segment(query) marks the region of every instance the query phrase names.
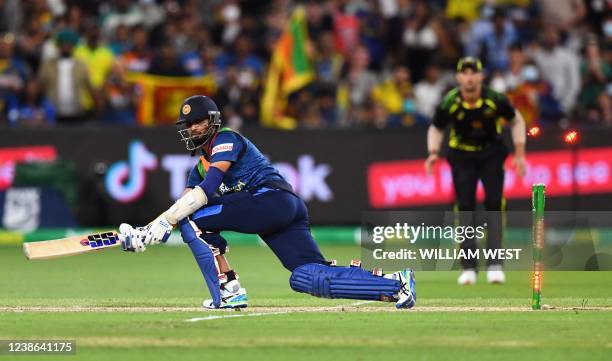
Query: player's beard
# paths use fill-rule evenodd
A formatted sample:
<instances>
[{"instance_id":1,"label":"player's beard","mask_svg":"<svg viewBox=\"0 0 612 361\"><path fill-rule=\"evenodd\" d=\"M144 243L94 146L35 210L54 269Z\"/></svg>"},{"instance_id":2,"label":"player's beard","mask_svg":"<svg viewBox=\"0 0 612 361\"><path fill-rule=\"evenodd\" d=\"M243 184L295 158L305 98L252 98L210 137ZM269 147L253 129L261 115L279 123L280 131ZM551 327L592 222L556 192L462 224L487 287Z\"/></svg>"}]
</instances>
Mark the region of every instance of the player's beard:
<instances>
[{"instance_id":1,"label":"player's beard","mask_svg":"<svg viewBox=\"0 0 612 361\"><path fill-rule=\"evenodd\" d=\"M468 98L474 99L479 97L479 93L480 87L475 81L474 83L469 83L464 86L463 90L465 94Z\"/></svg>"},{"instance_id":2,"label":"player's beard","mask_svg":"<svg viewBox=\"0 0 612 361\"><path fill-rule=\"evenodd\" d=\"M470 94L472 94L476 93L477 89L477 85L476 82L468 82L465 87L465 91Z\"/></svg>"}]
</instances>

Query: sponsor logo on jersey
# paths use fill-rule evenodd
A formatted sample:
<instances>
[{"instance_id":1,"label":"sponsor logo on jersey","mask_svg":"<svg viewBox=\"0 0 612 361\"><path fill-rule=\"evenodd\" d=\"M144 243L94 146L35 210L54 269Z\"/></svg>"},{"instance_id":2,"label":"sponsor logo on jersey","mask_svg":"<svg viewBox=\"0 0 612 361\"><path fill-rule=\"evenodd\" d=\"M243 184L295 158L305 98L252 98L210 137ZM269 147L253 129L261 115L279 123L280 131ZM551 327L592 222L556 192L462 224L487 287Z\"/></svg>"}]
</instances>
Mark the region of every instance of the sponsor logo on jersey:
<instances>
[{"instance_id":1,"label":"sponsor logo on jersey","mask_svg":"<svg viewBox=\"0 0 612 361\"><path fill-rule=\"evenodd\" d=\"M231 151L233 150L233 143L223 143L213 147L211 156L212 155L222 152Z\"/></svg>"},{"instance_id":2,"label":"sponsor logo on jersey","mask_svg":"<svg viewBox=\"0 0 612 361\"><path fill-rule=\"evenodd\" d=\"M229 187L223 183L220 186L218 190L221 195L224 195L230 193L242 191L245 185L246 185L243 181L239 180L234 186Z\"/></svg>"}]
</instances>

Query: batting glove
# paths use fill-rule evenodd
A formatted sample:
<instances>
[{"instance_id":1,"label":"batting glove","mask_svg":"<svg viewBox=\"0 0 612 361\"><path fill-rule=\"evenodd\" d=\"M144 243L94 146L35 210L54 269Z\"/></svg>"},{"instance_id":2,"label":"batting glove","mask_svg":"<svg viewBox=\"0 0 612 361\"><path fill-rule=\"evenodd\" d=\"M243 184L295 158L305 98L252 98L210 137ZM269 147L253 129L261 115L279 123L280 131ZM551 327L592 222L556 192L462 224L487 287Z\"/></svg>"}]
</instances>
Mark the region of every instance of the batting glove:
<instances>
[{"instance_id":1,"label":"batting glove","mask_svg":"<svg viewBox=\"0 0 612 361\"><path fill-rule=\"evenodd\" d=\"M161 242L165 242L169 237L173 227L163 214L158 217L155 220L145 227L146 231L146 235L143 243L147 246L157 244Z\"/></svg>"},{"instance_id":2,"label":"batting glove","mask_svg":"<svg viewBox=\"0 0 612 361\"><path fill-rule=\"evenodd\" d=\"M119 230L118 236L124 251L141 253L145 251L146 247L144 243L145 233L146 235L146 229L141 227L135 229L129 224L124 223L120 225Z\"/></svg>"}]
</instances>

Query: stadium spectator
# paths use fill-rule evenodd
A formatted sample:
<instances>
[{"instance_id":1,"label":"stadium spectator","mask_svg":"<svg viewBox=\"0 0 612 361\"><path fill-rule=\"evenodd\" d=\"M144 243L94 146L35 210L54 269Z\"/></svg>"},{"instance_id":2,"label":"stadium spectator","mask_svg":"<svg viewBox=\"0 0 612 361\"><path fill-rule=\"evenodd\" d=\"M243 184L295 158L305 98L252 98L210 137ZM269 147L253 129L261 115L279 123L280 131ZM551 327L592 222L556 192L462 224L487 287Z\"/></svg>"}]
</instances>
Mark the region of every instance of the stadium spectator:
<instances>
[{"instance_id":1,"label":"stadium spectator","mask_svg":"<svg viewBox=\"0 0 612 361\"><path fill-rule=\"evenodd\" d=\"M9 114L9 118L11 118L11 123L18 125L36 127L49 126L55 124L55 109L53 105L43 94L38 80L34 78L29 80L27 84L18 106Z\"/></svg>"},{"instance_id":2,"label":"stadium spectator","mask_svg":"<svg viewBox=\"0 0 612 361\"><path fill-rule=\"evenodd\" d=\"M64 22L63 26L73 29L78 32L76 33L82 34L83 30L83 26L93 21L93 18L88 18L83 9L79 6L73 3L68 9L66 15L60 20Z\"/></svg>"},{"instance_id":3,"label":"stadium spectator","mask_svg":"<svg viewBox=\"0 0 612 361\"><path fill-rule=\"evenodd\" d=\"M160 1L152 0L137 0L137 8L136 12L142 14L142 23L146 28L151 29L157 26L164 20L165 14L164 10L157 4Z\"/></svg>"},{"instance_id":4,"label":"stadium spectator","mask_svg":"<svg viewBox=\"0 0 612 361\"><path fill-rule=\"evenodd\" d=\"M227 68L221 81L217 94L220 104L224 104L225 109L229 109L234 118L234 127L238 128L245 123L257 124L259 111L258 106L259 85L253 70L241 70L237 67L232 65Z\"/></svg>"},{"instance_id":5,"label":"stadium spectator","mask_svg":"<svg viewBox=\"0 0 612 361\"><path fill-rule=\"evenodd\" d=\"M47 30L51 30L52 26L55 24L56 20L62 17L66 14L66 7L63 1L33 0L29 0L27 1L21 1L22 5L23 16L31 18L35 17L41 20ZM20 15L12 14L16 17Z\"/></svg>"},{"instance_id":6,"label":"stadium spectator","mask_svg":"<svg viewBox=\"0 0 612 361\"><path fill-rule=\"evenodd\" d=\"M604 1L546 0L483 1L479 0L375 0L310 0L299 2L276 0L271 2L180 0L100 0L84 2L60 0L0 0L0 34L12 34L15 40L14 58L20 59L25 73L42 74L42 65L60 57L55 35L62 29L70 28L85 42L78 46L77 56L89 64L91 80L99 90L106 83L117 84L117 73L109 71L113 56L121 63L122 74L137 72L174 76L212 76L211 95L228 102L227 115L237 123L259 123L253 111L257 109L262 92L273 45L289 25L289 17L296 5L304 5L309 40L305 46L315 75L311 84L290 97L286 114L308 128L373 125L373 116L377 117L376 127L394 125L398 114L387 106L394 101L372 98L372 90L379 78L400 66L406 66L411 74L410 85L415 91L415 99L404 102L406 109L417 108L413 118L419 122L427 119L427 91L436 91L427 74L434 59L442 78L453 70L457 59L464 55L480 55L495 89L506 89L510 98L517 96L519 89L529 95L534 108L532 120L549 121L558 116L559 101L568 121L587 118L596 123L606 123L609 96L604 96L600 75L592 72L595 55L583 51L587 32L599 35L602 68L608 67L610 62L605 55L612 40L612 17ZM523 71L512 65L512 43L530 44L535 40L545 40L541 47L531 45L523 55ZM60 124L64 114L49 91L48 79L40 78L42 90L55 105ZM3 98L19 99L23 94L23 88L4 92ZM113 55L100 62L97 56L110 50ZM101 32L92 36L91 24L99 24ZM556 34L550 34L549 21L556 25ZM110 105L95 110L106 113ZM537 80L525 81L524 73ZM84 87L75 92L88 94ZM594 98L595 85L600 96ZM93 101L83 103L89 109ZM366 108L382 105L384 109ZM544 32L546 40L537 38ZM87 45L88 38L96 48ZM555 99L550 98L551 85ZM314 122L315 114L322 118ZM300 116L313 118L307 121ZM1 113L7 117L6 108Z\"/></svg>"},{"instance_id":7,"label":"stadium spectator","mask_svg":"<svg viewBox=\"0 0 612 361\"><path fill-rule=\"evenodd\" d=\"M482 5L482 0L448 0L445 10L445 14L447 18L452 19L462 19L468 23L470 23L478 19L480 15L479 10Z\"/></svg>"},{"instance_id":8,"label":"stadium spectator","mask_svg":"<svg viewBox=\"0 0 612 361\"><path fill-rule=\"evenodd\" d=\"M241 28L241 9L239 5L237 0L230 0L228 1L224 1L220 8L219 13L220 18L223 24L222 36L221 36L223 44L232 44L240 34Z\"/></svg>"},{"instance_id":9,"label":"stadium spectator","mask_svg":"<svg viewBox=\"0 0 612 361\"><path fill-rule=\"evenodd\" d=\"M156 55L153 59L150 67L148 71L150 74L166 76L186 76L188 75L180 62L175 49L170 42L165 42L160 47Z\"/></svg>"},{"instance_id":10,"label":"stadium spectator","mask_svg":"<svg viewBox=\"0 0 612 361\"><path fill-rule=\"evenodd\" d=\"M102 118L104 123L109 124L118 124L131 125L135 124L135 114L134 109L136 102L136 90L134 85L125 81L124 74L125 70L119 62L113 64L104 84L105 110Z\"/></svg>"},{"instance_id":11,"label":"stadium spectator","mask_svg":"<svg viewBox=\"0 0 612 361\"><path fill-rule=\"evenodd\" d=\"M436 63L429 63L425 69L425 78L416 84L414 88L415 106L415 120L421 124L427 124L434 114L435 108L440 101L443 93L446 87L445 81L441 78L440 69Z\"/></svg>"},{"instance_id":12,"label":"stadium spectator","mask_svg":"<svg viewBox=\"0 0 612 361\"><path fill-rule=\"evenodd\" d=\"M121 56L119 60L125 67L126 71L135 72L148 72L151 65L152 57L152 53L148 43L148 34L146 30L143 26L134 26L131 31L131 38L132 44L130 49Z\"/></svg>"},{"instance_id":13,"label":"stadium spectator","mask_svg":"<svg viewBox=\"0 0 612 361\"><path fill-rule=\"evenodd\" d=\"M5 123L8 115L17 107L19 96L24 88L26 80L26 70L24 64L14 53L15 40L14 35L10 33L0 34L0 123Z\"/></svg>"},{"instance_id":14,"label":"stadium spectator","mask_svg":"<svg viewBox=\"0 0 612 361\"><path fill-rule=\"evenodd\" d=\"M378 79L375 73L368 69L370 61L368 50L362 46L358 46L353 52L349 63L345 68L343 75L343 84L340 90L343 94L339 95L344 99L344 104L339 105L346 110L346 119L342 122L358 124L364 124L369 121L360 117L365 114L360 108L364 107L370 96L372 89L377 85Z\"/></svg>"},{"instance_id":15,"label":"stadium spectator","mask_svg":"<svg viewBox=\"0 0 612 361\"><path fill-rule=\"evenodd\" d=\"M367 123L367 126L372 127L376 129L384 129L389 127L391 117L396 118L391 114L389 112L382 103L374 102L364 110L365 114L361 116L365 119L372 119L371 123Z\"/></svg>"},{"instance_id":16,"label":"stadium spectator","mask_svg":"<svg viewBox=\"0 0 612 361\"><path fill-rule=\"evenodd\" d=\"M306 13L309 36L312 39L322 39L322 35L331 33L333 42L333 36L334 20L331 15L327 4L317 1L311 1L313 0L307 2L305 9Z\"/></svg>"},{"instance_id":17,"label":"stadium spectator","mask_svg":"<svg viewBox=\"0 0 612 361\"><path fill-rule=\"evenodd\" d=\"M112 0L109 7L103 12L102 19L102 29L105 36L110 37L112 36L119 25L124 25L129 27L144 24L145 20L145 17L139 6L130 0Z\"/></svg>"},{"instance_id":18,"label":"stadium spectator","mask_svg":"<svg viewBox=\"0 0 612 361\"><path fill-rule=\"evenodd\" d=\"M578 25L579 25L586 15L586 8L583 0L537 0L536 3L540 10L544 23L549 24L554 24L564 31L571 31Z\"/></svg>"},{"instance_id":19,"label":"stadium spectator","mask_svg":"<svg viewBox=\"0 0 612 361\"><path fill-rule=\"evenodd\" d=\"M541 72L535 63L531 62L525 64L522 70L522 81L514 88L506 90L507 95L512 104L524 115L526 124L531 125L538 123L542 124L558 122L564 115L560 104L553 94L553 90L549 83L542 79Z\"/></svg>"},{"instance_id":20,"label":"stadium spectator","mask_svg":"<svg viewBox=\"0 0 612 361\"><path fill-rule=\"evenodd\" d=\"M85 26L85 41L77 45L74 50L74 55L75 59L79 60L85 64L88 70L90 82L94 89L95 96L100 97L106 78L114 61L114 54L108 46L101 44L100 39L100 30L97 24L91 22ZM86 95L84 102L85 109L89 112L93 110L95 100Z\"/></svg>"},{"instance_id":21,"label":"stadium spectator","mask_svg":"<svg viewBox=\"0 0 612 361\"><path fill-rule=\"evenodd\" d=\"M316 103L312 103L309 105L307 105L300 117L301 121L300 124L300 128L305 129L319 129L323 128L323 124L322 120L320 116L319 109Z\"/></svg>"},{"instance_id":22,"label":"stadium spectator","mask_svg":"<svg viewBox=\"0 0 612 361\"><path fill-rule=\"evenodd\" d=\"M601 26L603 34L606 44L610 44L612 41L612 13L608 12Z\"/></svg>"},{"instance_id":23,"label":"stadium spectator","mask_svg":"<svg viewBox=\"0 0 612 361\"><path fill-rule=\"evenodd\" d=\"M433 55L439 44L438 36L432 24L430 10L426 2L420 0L415 3L414 14L406 20L403 36L404 45L406 46L406 60L414 82L419 82L424 76L425 65L431 61Z\"/></svg>"},{"instance_id":24,"label":"stadium spectator","mask_svg":"<svg viewBox=\"0 0 612 361\"><path fill-rule=\"evenodd\" d=\"M591 37L588 41L585 50L585 57L581 65L582 84L582 88L579 99L581 105L587 112L587 119L596 122L600 121L612 126L612 111L609 90L612 78L612 66L610 56L611 51L609 47L605 50L606 54L602 54L602 50L599 45L596 37Z\"/></svg>"},{"instance_id":25,"label":"stadium spectator","mask_svg":"<svg viewBox=\"0 0 612 361\"><path fill-rule=\"evenodd\" d=\"M24 60L29 68L33 73L37 73L40 63L42 55L42 49L48 34L44 29L40 20L40 19L33 17L29 19L28 18L25 29L18 37L18 50Z\"/></svg>"},{"instance_id":26,"label":"stadium spectator","mask_svg":"<svg viewBox=\"0 0 612 361\"><path fill-rule=\"evenodd\" d=\"M63 29L56 34L57 46L59 50L59 57L45 61L41 66L39 73L39 77L44 94L53 104L56 110L56 118L58 123L63 124L78 124L87 120L87 115L85 105L83 99L87 93L95 100L97 100L94 89L90 81L87 66L81 61L74 58L73 53L74 48L78 41L78 34L70 29Z\"/></svg>"},{"instance_id":27,"label":"stadium spectator","mask_svg":"<svg viewBox=\"0 0 612 361\"><path fill-rule=\"evenodd\" d=\"M570 115L574 108L580 88L579 62L576 54L567 48L560 45L560 37L559 30L552 25L548 25L544 32L544 38L542 39L541 46L537 46L533 52L533 57L538 67L542 72L542 78L551 84L555 98L559 101L563 110L566 115Z\"/></svg>"},{"instance_id":28,"label":"stadium spectator","mask_svg":"<svg viewBox=\"0 0 612 361\"><path fill-rule=\"evenodd\" d=\"M337 50L346 57L350 57L353 51L359 44L359 28L360 26L358 17L345 9L347 5L340 2L336 2L333 9L334 35Z\"/></svg>"},{"instance_id":29,"label":"stadium spectator","mask_svg":"<svg viewBox=\"0 0 612 361\"><path fill-rule=\"evenodd\" d=\"M498 70L503 71L507 70L508 64L508 54L507 49L518 40L516 31L513 24L506 17L506 13L500 8L493 9L493 14L490 21L485 19L474 24L472 31L472 37L468 43L469 45L466 50L467 55L481 58L484 62L485 66L488 71Z\"/></svg>"},{"instance_id":30,"label":"stadium spectator","mask_svg":"<svg viewBox=\"0 0 612 361\"><path fill-rule=\"evenodd\" d=\"M509 68L505 73L501 73L491 81L491 85L494 90L504 92L514 107L522 114L526 124L531 125L538 123L552 123L559 120L563 115L559 102L554 98L550 84L543 79L540 70L532 60L528 59L521 43L514 43L509 50Z\"/></svg>"},{"instance_id":31,"label":"stadium spectator","mask_svg":"<svg viewBox=\"0 0 612 361\"><path fill-rule=\"evenodd\" d=\"M523 73L527 59L523 48L523 44L517 42L508 47L508 57L509 61L508 68L503 74L503 86L505 91L518 88L524 81Z\"/></svg>"},{"instance_id":32,"label":"stadium spectator","mask_svg":"<svg viewBox=\"0 0 612 361\"><path fill-rule=\"evenodd\" d=\"M317 49L316 56L314 60L314 65L316 72L317 81L325 83L337 83L341 78L341 73L344 63L344 58L336 49L334 45L333 33L329 31L325 32L322 32L319 38L316 49Z\"/></svg>"},{"instance_id":33,"label":"stadium spectator","mask_svg":"<svg viewBox=\"0 0 612 361\"><path fill-rule=\"evenodd\" d=\"M403 41L404 19L409 10L406 5L397 0L378 0L379 11L379 15L384 21L383 45L385 52L385 57L383 60L383 68L386 68L390 64L398 64L402 61L403 49Z\"/></svg>"},{"instance_id":34,"label":"stadium spectator","mask_svg":"<svg viewBox=\"0 0 612 361\"><path fill-rule=\"evenodd\" d=\"M338 113L336 102L336 87L330 83L326 83L317 88L317 96L316 101L319 113L319 117L321 121L326 127L330 127L337 126L339 118Z\"/></svg>"},{"instance_id":35,"label":"stadium spectator","mask_svg":"<svg viewBox=\"0 0 612 361\"><path fill-rule=\"evenodd\" d=\"M0 33L16 33L20 27L22 20L23 16L22 5L20 0L0 0Z\"/></svg>"},{"instance_id":36,"label":"stadium spectator","mask_svg":"<svg viewBox=\"0 0 612 361\"><path fill-rule=\"evenodd\" d=\"M222 53L216 60L216 64L219 69L223 71L225 69L229 66L234 66L240 71L250 71L255 73L258 77L262 76L264 69L264 65L262 60L252 52L252 49L250 39L243 35L241 35L236 40L232 50Z\"/></svg>"},{"instance_id":37,"label":"stadium spectator","mask_svg":"<svg viewBox=\"0 0 612 361\"><path fill-rule=\"evenodd\" d=\"M403 125L412 125L414 122L414 104L413 91L410 79L410 71L405 67L400 65L395 67L389 77L374 87L372 91L372 96L375 106L374 115L375 113L375 127L379 128L390 127L397 127ZM383 120L383 114L386 114L386 119ZM380 110L378 105L383 106Z\"/></svg>"},{"instance_id":38,"label":"stadium spectator","mask_svg":"<svg viewBox=\"0 0 612 361\"><path fill-rule=\"evenodd\" d=\"M119 56L129 50L131 46L130 41L130 29L127 25L120 24L116 29L114 36L111 39L108 44L108 46L112 52L114 56Z\"/></svg>"},{"instance_id":39,"label":"stadium spectator","mask_svg":"<svg viewBox=\"0 0 612 361\"><path fill-rule=\"evenodd\" d=\"M585 1L586 13L586 23L589 29L589 32L594 33L599 37L604 36L604 30L606 15L610 20L610 4L605 1L601 0L595 0L593 1ZM611 27L610 31L612 37L612 28ZM612 22L611 22L610 26L612 27Z\"/></svg>"},{"instance_id":40,"label":"stadium spectator","mask_svg":"<svg viewBox=\"0 0 612 361\"><path fill-rule=\"evenodd\" d=\"M527 125L532 125L538 121L538 112L537 97L534 97L532 93L525 92L525 83L531 80L535 80L533 69L526 65L526 59L522 44L518 43L514 43L508 48L509 58L509 65L507 71L503 72L494 86L492 83L493 90L507 94L509 99L512 104L522 115Z\"/></svg>"},{"instance_id":41,"label":"stadium spectator","mask_svg":"<svg viewBox=\"0 0 612 361\"><path fill-rule=\"evenodd\" d=\"M204 30L200 36L199 44L195 50L181 53L181 62L185 70L192 76L203 76L209 74L218 76L215 60L220 54L220 48L214 44L212 42L208 37L208 33Z\"/></svg>"},{"instance_id":42,"label":"stadium spectator","mask_svg":"<svg viewBox=\"0 0 612 361\"><path fill-rule=\"evenodd\" d=\"M431 26L435 33L438 39L439 46L435 56L436 62L443 68L452 70L456 63L456 61L461 55L460 41L461 33L458 29L459 25L448 21L439 15L432 17Z\"/></svg>"},{"instance_id":43,"label":"stadium spectator","mask_svg":"<svg viewBox=\"0 0 612 361\"><path fill-rule=\"evenodd\" d=\"M371 70L382 71L384 58L387 52L385 45L385 39L386 23L380 14L380 7L378 6L378 2L371 2L369 8L358 12L358 16L360 25L360 42L367 48L370 55L371 62L370 67Z\"/></svg>"},{"instance_id":44,"label":"stadium spectator","mask_svg":"<svg viewBox=\"0 0 612 361\"><path fill-rule=\"evenodd\" d=\"M579 52L582 47L581 43L582 41L583 21L586 16L585 0L538 0L536 4L540 10L540 17L544 24L554 24L556 28L560 31L560 37L567 48L575 52Z\"/></svg>"},{"instance_id":45,"label":"stadium spectator","mask_svg":"<svg viewBox=\"0 0 612 361\"><path fill-rule=\"evenodd\" d=\"M176 49L177 54L196 50L198 43L198 38L199 30L202 26L199 18L193 13L180 12L182 13L173 13L171 18L169 16L163 30L164 33L163 38L170 42L172 46Z\"/></svg>"}]
</instances>

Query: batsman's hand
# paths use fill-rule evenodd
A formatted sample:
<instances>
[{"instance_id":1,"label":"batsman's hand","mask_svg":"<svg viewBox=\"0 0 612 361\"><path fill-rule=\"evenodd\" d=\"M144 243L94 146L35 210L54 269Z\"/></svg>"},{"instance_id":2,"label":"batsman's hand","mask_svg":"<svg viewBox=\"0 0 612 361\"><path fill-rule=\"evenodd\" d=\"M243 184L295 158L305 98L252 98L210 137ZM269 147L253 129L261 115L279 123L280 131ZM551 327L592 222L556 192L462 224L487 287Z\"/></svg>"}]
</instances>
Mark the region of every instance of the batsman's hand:
<instances>
[{"instance_id":1,"label":"batsman's hand","mask_svg":"<svg viewBox=\"0 0 612 361\"><path fill-rule=\"evenodd\" d=\"M433 167L435 164L439 159L439 158L438 154L434 153L430 153L428 157L425 162L425 170L427 175L432 175L433 171Z\"/></svg>"},{"instance_id":2,"label":"batsman's hand","mask_svg":"<svg viewBox=\"0 0 612 361\"><path fill-rule=\"evenodd\" d=\"M146 231L146 235L143 243L147 246L157 244L161 242L165 242L169 237L173 227L163 214L162 214L144 228L148 231Z\"/></svg>"},{"instance_id":3,"label":"batsman's hand","mask_svg":"<svg viewBox=\"0 0 612 361\"><path fill-rule=\"evenodd\" d=\"M144 241L146 231L143 227L133 228L130 224L122 223L119 228L118 236L124 251L141 253L140 252L145 252L146 248Z\"/></svg>"}]
</instances>

